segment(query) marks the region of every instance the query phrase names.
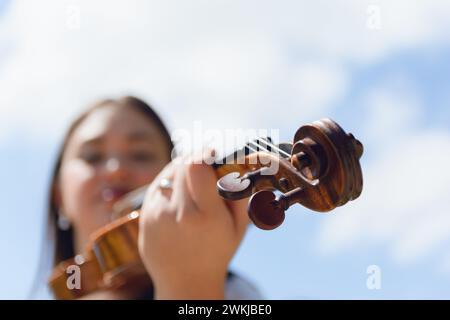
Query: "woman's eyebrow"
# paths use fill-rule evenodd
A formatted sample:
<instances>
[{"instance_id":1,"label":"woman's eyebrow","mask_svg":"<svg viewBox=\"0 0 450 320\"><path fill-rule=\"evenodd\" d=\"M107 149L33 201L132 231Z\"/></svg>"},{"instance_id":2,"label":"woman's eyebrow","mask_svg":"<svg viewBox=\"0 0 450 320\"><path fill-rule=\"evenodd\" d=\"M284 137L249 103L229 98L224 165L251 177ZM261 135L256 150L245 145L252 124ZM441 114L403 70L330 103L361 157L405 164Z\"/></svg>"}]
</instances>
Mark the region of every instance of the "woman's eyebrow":
<instances>
[{"instance_id":1,"label":"woman's eyebrow","mask_svg":"<svg viewBox=\"0 0 450 320\"><path fill-rule=\"evenodd\" d=\"M126 140L130 142L149 141L155 136L152 132L144 131L134 131L127 134L126 135ZM102 144L106 138L103 134L100 136L94 137L86 140L82 142L82 146L86 146L93 145L93 146Z\"/></svg>"},{"instance_id":2,"label":"woman's eyebrow","mask_svg":"<svg viewBox=\"0 0 450 320\"><path fill-rule=\"evenodd\" d=\"M83 147L85 145L96 145L100 144L104 141L104 137L103 136L99 136L83 141L82 143Z\"/></svg>"},{"instance_id":3,"label":"woman's eyebrow","mask_svg":"<svg viewBox=\"0 0 450 320\"><path fill-rule=\"evenodd\" d=\"M147 131L136 131L129 133L127 136L127 140L132 141L146 141L152 139L154 136L151 132Z\"/></svg>"}]
</instances>

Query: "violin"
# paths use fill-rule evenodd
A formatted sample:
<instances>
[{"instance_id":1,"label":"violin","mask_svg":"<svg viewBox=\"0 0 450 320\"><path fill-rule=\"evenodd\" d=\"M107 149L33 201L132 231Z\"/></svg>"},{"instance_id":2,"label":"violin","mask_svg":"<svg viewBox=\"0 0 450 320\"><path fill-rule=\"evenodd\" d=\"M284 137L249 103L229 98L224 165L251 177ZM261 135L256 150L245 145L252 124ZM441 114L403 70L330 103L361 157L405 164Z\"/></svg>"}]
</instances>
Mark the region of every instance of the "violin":
<instances>
[{"instance_id":1,"label":"violin","mask_svg":"<svg viewBox=\"0 0 450 320\"><path fill-rule=\"evenodd\" d=\"M358 198L362 192L363 182L361 167L359 161L363 153L363 145L351 133L347 134L337 123L330 119L323 119L300 127L295 134L292 143L273 144L270 138L260 138L249 142L241 149L237 150L220 161L215 161L212 166L218 178L217 185L218 194L226 200L235 200L249 198L248 213L251 220L256 227L265 230L272 230L280 226L285 220L285 211L294 204L298 203L309 209L319 212L327 212ZM94 233L83 254L62 262L56 266L49 280L49 285L56 299L76 299L101 289L116 288L125 285L151 285L151 280L141 260L138 250L139 216L147 185L130 193L116 203L114 220ZM80 267L81 288L70 289L67 283L70 275L69 268L74 265Z\"/></svg>"}]
</instances>

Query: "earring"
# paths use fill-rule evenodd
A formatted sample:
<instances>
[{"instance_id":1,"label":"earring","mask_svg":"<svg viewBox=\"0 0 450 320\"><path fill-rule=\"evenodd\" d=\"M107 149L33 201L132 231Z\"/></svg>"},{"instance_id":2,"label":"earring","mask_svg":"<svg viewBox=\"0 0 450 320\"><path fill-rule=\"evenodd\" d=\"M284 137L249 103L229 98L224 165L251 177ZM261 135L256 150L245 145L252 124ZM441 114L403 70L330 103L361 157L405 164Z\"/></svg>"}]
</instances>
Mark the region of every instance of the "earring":
<instances>
[{"instance_id":1,"label":"earring","mask_svg":"<svg viewBox=\"0 0 450 320\"><path fill-rule=\"evenodd\" d=\"M57 224L59 229L65 231L66 231L71 228L71 224L70 222L63 213L62 210L59 210L58 213L58 217Z\"/></svg>"}]
</instances>

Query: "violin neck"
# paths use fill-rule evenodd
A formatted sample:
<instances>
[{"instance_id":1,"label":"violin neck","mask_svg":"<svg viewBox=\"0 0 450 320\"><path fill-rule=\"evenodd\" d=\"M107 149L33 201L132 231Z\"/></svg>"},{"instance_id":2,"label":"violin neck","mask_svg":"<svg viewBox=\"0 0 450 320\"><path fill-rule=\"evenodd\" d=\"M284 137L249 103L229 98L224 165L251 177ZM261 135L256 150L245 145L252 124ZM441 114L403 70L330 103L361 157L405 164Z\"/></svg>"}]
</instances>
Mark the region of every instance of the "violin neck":
<instances>
[{"instance_id":1,"label":"violin neck","mask_svg":"<svg viewBox=\"0 0 450 320\"><path fill-rule=\"evenodd\" d=\"M274 145L269 137L265 138L258 138L249 142L243 147L229 154L220 160L216 159L211 165L215 172L218 179L227 174L233 172L241 172L245 163L245 159L249 154L260 151L271 152L275 152L282 157L286 158L290 156L290 151L291 145L286 143L277 145ZM142 206L146 191L149 185L146 185L126 195L123 199L116 203L114 210L115 211L113 219L127 214L135 210L139 210Z\"/></svg>"}]
</instances>

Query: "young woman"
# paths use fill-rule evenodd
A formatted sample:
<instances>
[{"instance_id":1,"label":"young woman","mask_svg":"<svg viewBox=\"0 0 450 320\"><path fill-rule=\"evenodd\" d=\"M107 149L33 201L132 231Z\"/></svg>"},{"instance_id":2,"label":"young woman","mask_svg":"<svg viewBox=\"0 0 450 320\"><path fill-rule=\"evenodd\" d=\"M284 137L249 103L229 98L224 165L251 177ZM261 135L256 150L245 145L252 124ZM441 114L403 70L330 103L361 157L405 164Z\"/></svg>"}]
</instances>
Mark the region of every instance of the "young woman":
<instances>
[{"instance_id":1,"label":"young woman","mask_svg":"<svg viewBox=\"0 0 450 320\"><path fill-rule=\"evenodd\" d=\"M171 161L172 142L168 131L159 117L146 103L134 97L126 97L115 100L109 99L101 101L92 106L73 122L66 135L54 169L49 200L49 225L55 236L54 251L54 265L83 251L92 233L110 222L114 203L128 192L150 183L141 212L139 231L139 252L153 283L152 287L129 286L116 290L102 290L85 297L96 299L141 299L145 298L168 299L257 299L261 296L249 282L228 272L228 266L245 233L248 222L245 201L228 202L219 197L216 191L216 178L213 169L205 164L198 163L198 156L179 158Z\"/></svg>"}]
</instances>

